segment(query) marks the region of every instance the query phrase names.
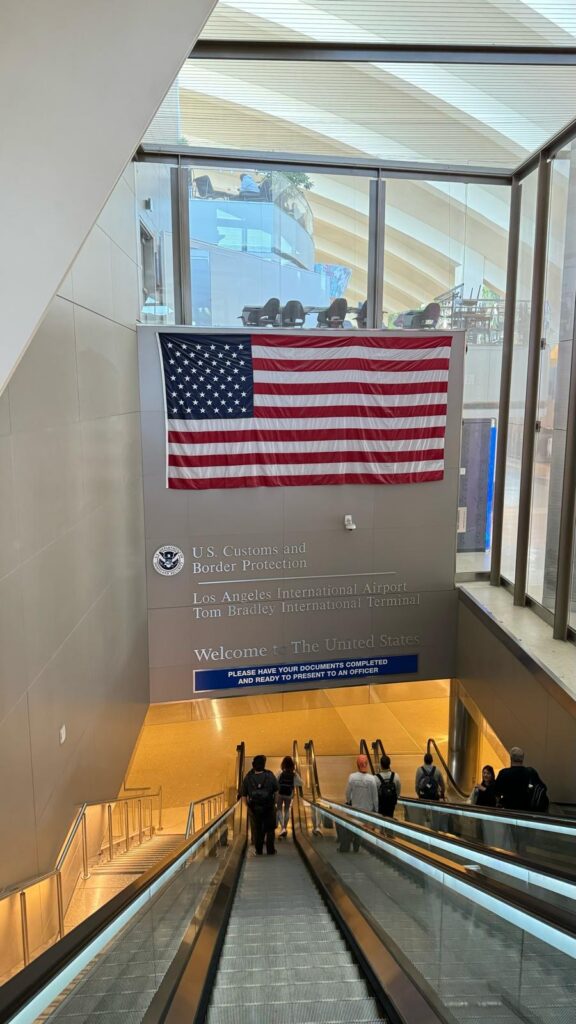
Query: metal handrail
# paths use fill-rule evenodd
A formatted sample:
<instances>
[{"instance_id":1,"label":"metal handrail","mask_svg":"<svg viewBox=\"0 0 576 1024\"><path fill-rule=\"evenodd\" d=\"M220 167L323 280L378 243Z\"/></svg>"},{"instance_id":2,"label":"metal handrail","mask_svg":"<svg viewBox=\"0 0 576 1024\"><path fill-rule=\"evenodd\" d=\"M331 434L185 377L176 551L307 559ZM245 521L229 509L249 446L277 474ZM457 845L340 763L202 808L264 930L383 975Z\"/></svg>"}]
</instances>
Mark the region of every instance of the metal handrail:
<instances>
[{"instance_id":1,"label":"metal handrail","mask_svg":"<svg viewBox=\"0 0 576 1024\"><path fill-rule=\"evenodd\" d=\"M234 803L206 827L189 840L185 840L157 865L151 868L117 894L64 937L62 942L45 950L32 965L5 983L2 990L3 1002L0 1011L0 1021L8 1021L20 1009L62 972L63 968L84 950L118 918L137 902L142 894L169 872L174 864L197 849L236 809Z\"/></svg>"},{"instance_id":2,"label":"metal handrail","mask_svg":"<svg viewBox=\"0 0 576 1024\"><path fill-rule=\"evenodd\" d=\"M430 754L433 748L440 762L446 773L447 778L450 784L457 794L467 801L469 794L460 788L460 787L456 782L436 742L432 737L427 740L427 752Z\"/></svg>"},{"instance_id":3,"label":"metal handrail","mask_svg":"<svg viewBox=\"0 0 576 1024\"><path fill-rule=\"evenodd\" d=\"M118 803L124 804L124 841L126 850L130 849L131 839L129 816L129 802L137 808L138 824L137 832L140 845L142 843L146 829L142 824L142 799L149 800L150 806L149 840L153 834L152 814L152 798L159 796L159 829L161 821L161 786L157 791L145 797L122 797L108 801L85 802L81 805L69 830L56 862L55 867L49 871L26 879L0 891L0 902L19 894L20 921L22 948L22 959L25 967L31 962L27 906L27 892L44 882L54 879L56 890L56 911L58 924L56 938L62 940L65 934L65 915L63 881L63 875L69 854L77 835L81 830L82 870L83 880L89 878L87 822L86 815L88 808L98 807L107 808L109 853L110 861L114 856L114 840L112 822L112 806Z\"/></svg>"},{"instance_id":4,"label":"metal handrail","mask_svg":"<svg viewBox=\"0 0 576 1024\"><path fill-rule=\"evenodd\" d=\"M375 775L373 760L367 743L365 739L360 739L359 748L359 752L367 757L369 765L370 772Z\"/></svg>"},{"instance_id":5,"label":"metal handrail","mask_svg":"<svg viewBox=\"0 0 576 1024\"><path fill-rule=\"evenodd\" d=\"M245 765L245 742L241 741L236 747L237 757L236 779L237 787L237 793L240 794L244 777Z\"/></svg>"},{"instance_id":6,"label":"metal handrail","mask_svg":"<svg viewBox=\"0 0 576 1024\"><path fill-rule=\"evenodd\" d=\"M225 794L223 790L217 792L190 803L188 813L186 826L184 835L186 840L195 833L194 825L196 805L200 807L201 823L201 828L205 827L214 816L216 816L224 810L224 804ZM206 819L206 805L209 804L208 821ZM212 805L214 802L214 815Z\"/></svg>"}]
</instances>

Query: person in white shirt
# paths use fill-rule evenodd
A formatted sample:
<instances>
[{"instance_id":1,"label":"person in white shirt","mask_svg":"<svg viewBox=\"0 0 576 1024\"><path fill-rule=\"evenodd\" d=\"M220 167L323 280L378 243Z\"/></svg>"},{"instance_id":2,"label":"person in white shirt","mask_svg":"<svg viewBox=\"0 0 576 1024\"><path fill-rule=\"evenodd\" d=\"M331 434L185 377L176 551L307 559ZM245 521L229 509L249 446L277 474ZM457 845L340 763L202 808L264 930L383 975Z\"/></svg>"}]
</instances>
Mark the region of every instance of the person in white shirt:
<instances>
[{"instance_id":1,"label":"person in white shirt","mask_svg":"<svg viewBox=\"0 0 576 1024\"><path fill-rule=\"evenodd\" d=\"M354 808L369 811L378 812L378 785L374 776L369 771L368 758L362 754L357 757L357 771L350 774L346 789L345 797L346 803ZM351 840L354 852L358 852L360 845L360 837L351 833L341 827L339 837L339 852L349 852Z\"/></svg>"}]
</instances>

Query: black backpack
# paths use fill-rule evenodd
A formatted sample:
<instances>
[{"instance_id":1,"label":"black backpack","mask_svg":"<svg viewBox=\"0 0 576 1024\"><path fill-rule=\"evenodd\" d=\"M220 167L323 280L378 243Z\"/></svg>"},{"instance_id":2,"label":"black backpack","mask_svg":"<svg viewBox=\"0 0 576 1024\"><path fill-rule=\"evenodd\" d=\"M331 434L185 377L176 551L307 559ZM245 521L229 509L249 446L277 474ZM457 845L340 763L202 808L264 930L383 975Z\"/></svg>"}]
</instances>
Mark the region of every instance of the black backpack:
<instances>
[{"instance_id":1,"label":"black backpack","mask_svg":"<svg viewBox=\"0 0 576 1024\"><path fill-rule=\"evenodd\" d=\"M294 790L294 778L295 774L293 771L283 770L278 779L278 790L279 796L284 797L291 798Z\"/></svg>"},{"instance_id":2,"label":"black backpack","mask_svg":"<svg viewBox=\"0 0 576 1024\"><path fill-rule=\"evenodd\" d=\"M533 780L528 785L529 807L530 811L538 813L546 813L549 808L549 799L546 786L534 772Z\"/></svg>"},{"instance_id":3,"label":"black backpack","mask_svg":"<svg viewBox=\"0 0 576 1024\"><path fill-rule=\"evenodd\" d=\"M425 800L431 800L435 801L439 799L439 785L436 776L436 769L434 765L428 770L423 767L423 774L418 785L417 796Z\"/></svg>"},{"instance_id":4,"label":"black backpack","mask_svg":"<svg viewBox=\"0 0 576 1024\"><path fill-rule=\"evenodd\" d=\"M274 805L274 796L275 790L272 786L272 781L274 778L270 772L266 771L261 773L257 776L253 774L250 779L247 787L248 791L247 797L249 806L253 811L264 810L270 810Z\"/></svg>"},{"instance_id":5,"label":"black backpack","mask_svg":"<svg viewBox=\"0 0 576 1024\"><path fill-rule=\"evenodd\" d=\"M378 799L378 810L380 814L389 816L390 812L394 810L398 797L395 782L395 773L392 771L389 779L384 779L381 773L377 773L376 777L380 780Z\"/></svg>"}]
</instances>

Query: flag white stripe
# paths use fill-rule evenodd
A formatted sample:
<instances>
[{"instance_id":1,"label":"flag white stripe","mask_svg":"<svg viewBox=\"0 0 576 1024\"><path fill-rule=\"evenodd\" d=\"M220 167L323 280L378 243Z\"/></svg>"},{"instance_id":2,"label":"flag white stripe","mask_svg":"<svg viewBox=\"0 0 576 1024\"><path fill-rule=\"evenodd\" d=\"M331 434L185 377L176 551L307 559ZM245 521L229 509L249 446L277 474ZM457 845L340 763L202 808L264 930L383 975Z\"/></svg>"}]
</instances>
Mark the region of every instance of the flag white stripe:
<instances>
[{"instance_id":1,"label":"flag white stripe","mask_svg":"<svg viewBox=\"0 0 576 1024\"><path fill-rule=\"evenodd\" d=\"M293 385L340 382L344 384L351 382L374 384L428 383L432 381L448 381L449 370L385 372L354 370L329 370L307 373L303 371L298 371L291 373L287 371L267 371L255 369L253 374L255 382ZM357 395L358 401L363 402L363 395ZM242 382L239 378L238 383Z\"/></svg>"},{"instance_id":2,"label":"flag white stripe","mask_svg":"<svg viewBox=\"0 0 576 1024\"><path fill-rule=\"evenodd\" d=\"M339 440L316 441L312 439L305 441L276 442L270 441L251 441L230 443L226 442L203 443L199 452L194 444L170 443L168 447L169 454L185 456L186 455L207 456L228 454L233 455L259 453L293 453L353 451L378 453L385 452L408 451L412 452L444 448L444 438L424 438L420 439L385 441Z\"/></svg>"},{"instance_id":3,"label":"flag white stripe","mask_svg":"<svg viewBox=\"0 0 576 1024\"><path fill-rule=\"evenodd\" d=\"M409 362L414 360L450 358L451 347L446 347L431 349L381 349L358 346L354 346L330 349L326 348L298 348L261 346L253 343L252 354L254 359L265 359L302 361L308 359L316 361L321 360L341 360L362 358L374 361L379 360L396 360Z\"/></svg>"},{"instance_id":4,"label":"flag white stripe","mask_svg":"<svg viewBox=\"0 0 576 1024\"><path fill-rule=\"evenodd\" d=\"M323 429L348 429L352 428L381 430L414 429L434 427L446 427L446 415L441 416L379 417L362 416L341 418L335 417L327 417L310 419L300 418L280 420L274 417L263 418L218 419L187 420L169 419L168 424L170 431L188 432L194 434L207 431L269 430L280 431L301 431L305 434L311 434Z\"/></svg>"},{"instance_id":5,"label":"flag white stripe","mask_svg":"<svg viewBox=\"0 0 576 1024\"><path fill-rule=\"evenodd\" d=\"M256 476L268 476L272 477L287 476L369 474L383 475L387 474L418 473L443 471L444 460L427 460L421 462L375 463L365 462L325 463L297 465L273 465L198 467L169 467L169 477L179 479L234 478L248 478Z\"/></svg>"},{"instance_id":6,"label":"flag white stripe","mask_svg":"<svg viewBox=\"0 0 576 1024\"><path fill-rule=\"evenodd\" d=\"M447 393L392 395L345 393L345 386L340 394L326 394L312 395L308 394L288 395L256 394L255 403L259 407L265 406L276 407L305 406L335 406L356 404L379 407L386 406L396 406L435 405L447 403Z\"/></svg>"}]
</instances>

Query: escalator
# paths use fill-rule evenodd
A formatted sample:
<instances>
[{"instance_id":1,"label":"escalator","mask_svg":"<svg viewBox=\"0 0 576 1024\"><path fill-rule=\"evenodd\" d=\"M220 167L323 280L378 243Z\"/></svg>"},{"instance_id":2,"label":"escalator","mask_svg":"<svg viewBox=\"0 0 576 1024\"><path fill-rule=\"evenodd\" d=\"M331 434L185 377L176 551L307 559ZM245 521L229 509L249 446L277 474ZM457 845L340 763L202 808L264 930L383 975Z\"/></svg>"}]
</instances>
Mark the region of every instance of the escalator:
<instances>
[{"instance_id":1,"label":"escalator","mask_svg":"<svg viewBox=\"0 0 576 1024\"><path fill-rule=\"evenodd\" d=\"M228 808L199 833L8 982L1 991L0 1022L56 1021L68 1024L295 1024L388 1021L392 1024L573 1024L576 999L576 925L568 913L499 882L480 880L465 864L399 836L387 835L381 826L359 819L351 809L333 806L305 788L304 796L296 795L293 808L293 839L279 844L277 856L254 857L248 848L246 818L241 801ZM361 838L359 853L338 853L343 829ZM244 777L244 745L238 751L238 776ZM313 835L315 814L321 817L323 835ZM311 766L298 764L308 784Z\"/></svg>"}]
</instances>

